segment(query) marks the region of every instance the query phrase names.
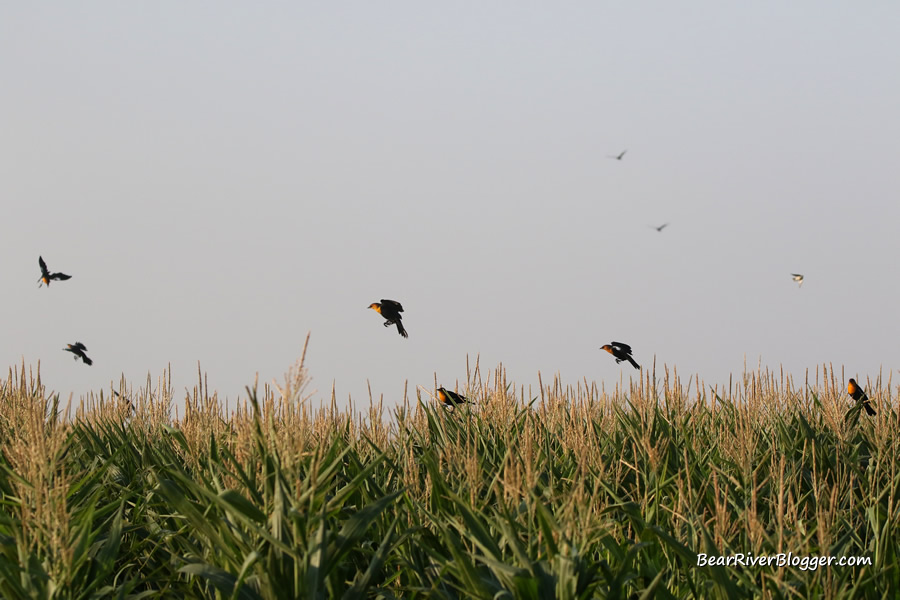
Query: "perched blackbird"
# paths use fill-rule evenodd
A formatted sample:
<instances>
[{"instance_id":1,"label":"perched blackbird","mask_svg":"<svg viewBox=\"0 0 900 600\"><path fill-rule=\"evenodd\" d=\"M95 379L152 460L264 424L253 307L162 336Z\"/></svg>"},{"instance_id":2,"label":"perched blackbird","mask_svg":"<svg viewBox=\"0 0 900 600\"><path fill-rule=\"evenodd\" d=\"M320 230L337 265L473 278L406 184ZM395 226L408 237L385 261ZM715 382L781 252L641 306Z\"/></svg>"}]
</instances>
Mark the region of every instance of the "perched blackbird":
<instances>
[{"instance_id":1,"label":"perched blackbird","mask_svg":"<svg viewBox=\"0 0 900 600\"><path fill-rule=\"evenodd\" d=\"M848 382L848 392L853 399L853 400L857 401L857 406L861 403L868 415L873 416L877 414L863 389L862 389L852 377Z\"/></svg>"},{"instance_id":2,"label":"perched blackbird","mask_svg":"<svg viewBox=\"0 0 900 600\"><path fill-rule=\"evenodd\" d=\"M467 404L471 403L466 397L454 392L447 390L443 387L437 388L437 394L438 398L444 405L452 407L461 404Z\"/></svg>"}]
</instances>

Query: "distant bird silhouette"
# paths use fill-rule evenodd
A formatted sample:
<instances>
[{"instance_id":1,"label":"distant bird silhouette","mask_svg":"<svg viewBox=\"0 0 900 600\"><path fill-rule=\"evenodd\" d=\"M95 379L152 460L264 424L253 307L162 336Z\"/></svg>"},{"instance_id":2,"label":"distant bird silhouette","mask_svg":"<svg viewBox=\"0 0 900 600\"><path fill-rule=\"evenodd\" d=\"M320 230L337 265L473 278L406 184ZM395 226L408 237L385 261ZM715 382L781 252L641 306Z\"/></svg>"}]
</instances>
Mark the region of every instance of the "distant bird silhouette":
<instances>
[{"instance_id":1,"label":"distant bird silhouette","mask_svg":"<svg viewBox=\"0 0 900 600\"><path fill-rule=\"evenodd\" d=\"M441 387L437 389L438 399L446 406L454 407L460 404L468 404L472 403L466 397L454 392L444 389L446 388Z\"/></svg>"},{"instance_id":2,"label":"distant bird silhouette","mask_svg":"<svg viewBox=\"0 0 900 600\"><path fill-rule=\"evenodd\" d=\"M58 280L62 281L70 279L71 276L60 272L54 273L50 273L44 260L39 255L39 264L41 271L41 277L39 280L39 288L43 283L49 287L51 280Z\"/></svg>"},{"instance_id":3,"label":"distant bird silhouette","mask_svg":"<svg viewBox=\"0 0 900 600\"><path fill-rule=\"evenodd\" d=\"M617 155L611 155L607 157L609 158L615 159L621 161L626 153L628 149L624 150L619 154Z\"/></svg>"},{"instance_id":4,"label":"distant bird silhouette","mask_svg":"<svg viewBox=\"0 0 900 600\"><path fill-rule=\"evenodd\" d=\"M90 366L94 362L84 353L88 350L83 343L79 342L74 343L76 344L67 344L67 347L62 350L71 352L75 355L74 360L81 358L84 363Z\"/></svg>"},{"instance_id":5,"label":"distant bird silhouette","mask_svg":"<svg viewBox=\"0 0 900 600\"><path fill-rule=\"evenodd\" d=\"M852 377L848 382L848 392L853 400L857 401L856 409L861 404L868 415L873 416L877 414L868 398L866 394Z\"/></svg>"},{"instance_id":6,"label":"distant bird silhouette","mask_svg":"<svg viewBox=\"0 0 900 600\"><path fill-rule=\"evenodd\" d=\"M624 343L614 341L609 344L603 346L599 349L606 351L614 356L617 364L627 360L635 369L640 369L640 366L635 361L632 356L632 350L630 346Z\"/></svg>"},{"instance_id":7,"label":"distant bird silhouette","mask_svg":"<svg viewBox=\"0 0 900 600\"><path fill-rule=\"evenodd\" d=\"M652 227L658 232L662 232L663 229L669 225L669 223L668 222L658 226L650 226Z\"/></svg>"},{"instance_id":8,"label":"distant bird silhouette","mask_svg":"<svg viewBox=\"0 0 900 600\"><path fill-rule=\"evenodd\" d=\"M402 318L400 314L404 310L400 303L392 300L382 299L380 303L371 303L368 308L372 309L379 313L385 320L384 326L388 327L395 324L401 336L408 339L408 334L402 323Z\"/></svg>"},{"instance_id":9,"label":"distant bird silhouette","mask_svg":"<svg viewBox=\"0 0 900 600\"><path fill-rule=\"evenodd\" d=\"M792 273L792 279L796 282L798 283L798 287L802 287L802 284L804 280L804 276L801 274Z\"/></svg>"}]
</instances>

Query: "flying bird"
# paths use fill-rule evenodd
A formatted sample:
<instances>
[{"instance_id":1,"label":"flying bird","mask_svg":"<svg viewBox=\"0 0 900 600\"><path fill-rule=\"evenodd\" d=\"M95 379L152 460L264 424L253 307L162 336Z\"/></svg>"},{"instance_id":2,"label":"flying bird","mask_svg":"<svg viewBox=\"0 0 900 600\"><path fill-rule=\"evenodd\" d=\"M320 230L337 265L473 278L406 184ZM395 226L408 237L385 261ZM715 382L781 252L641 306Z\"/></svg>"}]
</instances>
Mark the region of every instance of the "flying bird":
<instances>
[{"instance_id":1,"label":"flying bird","mask_svg":"<svg viewBox=\"0 0 900 600\"><path fill-rule=\"evenodd\" d=\"M796 282L798 283L798 287L802 287L802 284L804 280L804 276L801 274L792 273L792 279Z\"/></svg>"},{"instance_id":2,"label":"flying bird","mask_svg":"<svg viewBox=\"0 0 900 600\"><path fill-rule=\"evenodd\" d=\"M368 308L372 309L379 313L385 320L384 326L396 325L399 333L403 338L408 338L408 334L403 326L401 314L404 310L400 303L392 300L382 299L380 303L371 303Z\"/></svg>"},{"instance_id":3,"label":"flying bird","mask_svg":"<svg viewBox=\"0 0 900 600\"><path fill-rule=\"evenodd\" d=\"M617 155L609 155L608 158L616 159L617 160L621 161L626 153L628 149L624 150L619 154Z\"/></svg>"},{"instance_id":4,"label":"flying bird","mask_svg":"<svg viewBox=\"0 0 900 600\"><path fill-rule=\"evenodd\" d=\"M669 223L668 222L658 226L650 226L652 227L658 232L662 232L663 229L669 225Z\"/></svg>"},{"instance_id":5,"label":"flying bird","mask_svg":"<svg viewBox=\"0 0 900 600\"><path fill-rule=\"evenodd\" d=\"M857 405L853 408L858 408L861 404L868 415L873 416L877 414L863 389L862 389L852 377L848 382L848 392L853 400L857 401Z\"/></svg>"},{"instance_id":6,"label":"flying bird","mask_svg":"<svg viewBox=\"0 0 900 600\"><path fill-rule=\"evenodd\" d=\"M78 361L78 358L81 358L84 364L91 365L94 363L85 353L87 350L86 346L82 342L77 342L74 344L67 344L67 347L62 350L72 352L74 355L74 360Z\"/></svg>"},{"instance_id":7,"label":"flying bird","mask_svg":"<svg viewBox=\"0 0 900 600\"><path fill-rule=\"evenodd\" d=\"M71 276L60 272L54 273L50 273L44 260L39 255L39 264L41 271L41 277L39 280L39 288L43 283L49 287L51 280L58 280L62 281L70 279Z\"/></svg>"},{"instance_id":8,"label":"flying bird","mask_svg":"<svg viewBox=\"0 0 900 600\"><path fill-rule=\"evenodd\" d=\"M635 361L632 356L632 350L630 346L624 343L614 341L609 344L603 346L599 349L606 351L614 356L617 364L627 360L635 369L640 369L640 366Z\"/></svg>"},{"instance_id":9,"label":"flying bird","mask_svg":"<svg viewBox=\"0 0 900 600\"><path fill-rule=\"evenodd\" d=\"M466 397L454 392L447 390L442 387L437 389L438 399L445 405L451 407L461 404L468 404L472 403Z\"/></svg>"}]
</instances>

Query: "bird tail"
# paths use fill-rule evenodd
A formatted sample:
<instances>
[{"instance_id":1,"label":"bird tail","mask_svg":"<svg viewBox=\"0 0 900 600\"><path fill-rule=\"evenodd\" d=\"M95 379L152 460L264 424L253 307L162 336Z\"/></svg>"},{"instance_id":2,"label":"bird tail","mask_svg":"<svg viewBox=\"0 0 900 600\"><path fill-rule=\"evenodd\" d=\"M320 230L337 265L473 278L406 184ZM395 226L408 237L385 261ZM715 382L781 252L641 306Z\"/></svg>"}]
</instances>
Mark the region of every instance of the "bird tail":
<instances>
[{"instance_id":1,"label":"bird tail","mask_svg":"<svg viewBox=\"0 0 900 600\"><path fill-rule=\"evenodd\" d=\"M396 323L397 328L400 335L405 338L408 338L408 334L403 325L401 321L398 319Z\"/></svg>"},{"instance_id":2,"label":"bird tail","mask_svg":"<svg viewBox=\"0 0 900 600\"><path fill-rule=\"evenodd\" d=\"M868 415L873 416L877 414L873 407L872 408L871 403L867 397L862 403L863 407Z\"/></svg>"},{"instance_id":3,"label":"bird tail","mask_svg":"<svg viewBox=\"0 0 900 600\"><path fill-rule=\"evenodd\" d=\"M90 366L91 365L93 364L93 360L86 356L82 356L82 359L85 364Z\"/></svg>"},{"instance_id":4,"label":"bird tail","mask_svg":"<svg viewBox=\"0 0 900 600\"><path fill-rule=\"evenodd\" d=\"M625 357L635 369L640 369L640 368L639 364L630 356Z\"/></svg>"}]
</instances>

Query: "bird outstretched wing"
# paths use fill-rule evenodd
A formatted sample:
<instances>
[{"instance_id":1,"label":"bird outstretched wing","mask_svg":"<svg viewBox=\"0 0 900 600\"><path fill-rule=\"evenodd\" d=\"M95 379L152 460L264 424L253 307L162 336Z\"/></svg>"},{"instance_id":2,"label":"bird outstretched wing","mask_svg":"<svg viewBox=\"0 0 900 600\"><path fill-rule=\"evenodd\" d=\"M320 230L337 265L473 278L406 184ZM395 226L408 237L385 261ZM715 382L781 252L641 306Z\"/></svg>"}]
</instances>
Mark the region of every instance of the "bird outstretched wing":
<instances>
[{"instance_id":1,"label":"bird outstretched wing","mask_svg":"<svg viewBox=\"0 0 900 600\"><path fill-rule=\"evenodd\" d=\"M392 310L396 312L403 312L403 308L400 303L392 300L386 299L381 299L382 310L387 309Z\"/></svg>"},{"instance_id":2,"label":"bird outstretched wing","mask_svg":"<svg viewBox=\"0 0 900 600\"><path fill-rule=\"evenodd\" d=\"M613 341L611 345L616 348L628 354L632 353L632 348L627 344L619 342Z\"/></svg>"}]
</instances>

